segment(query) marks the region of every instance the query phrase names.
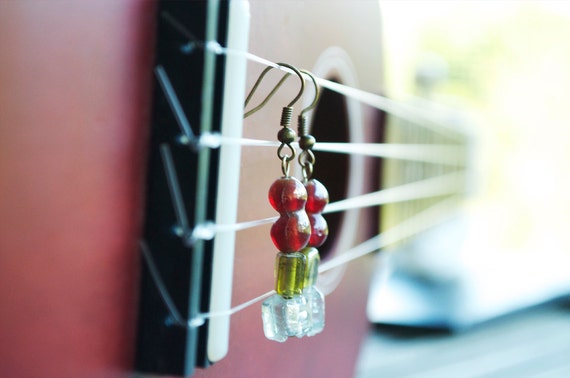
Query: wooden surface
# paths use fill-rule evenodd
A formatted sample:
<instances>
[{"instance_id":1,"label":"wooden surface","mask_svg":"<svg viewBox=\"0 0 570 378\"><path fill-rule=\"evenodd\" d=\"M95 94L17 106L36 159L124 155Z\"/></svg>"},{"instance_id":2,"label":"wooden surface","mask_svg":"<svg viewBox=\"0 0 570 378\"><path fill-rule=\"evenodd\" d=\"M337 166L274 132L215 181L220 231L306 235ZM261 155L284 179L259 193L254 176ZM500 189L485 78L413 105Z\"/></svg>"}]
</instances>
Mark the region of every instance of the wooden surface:
<instances>
[{"instance_id":1,"label":"wooden surface","mask_svg":"<svg viewBox=\"0 0 570 378\"><path fill-rule=\"evenodd\" d=\"M406 328L383 327L371 330L363 345L355 377L360 378L369 378L380 377L385 378L408 377L426 378L447 377L464 377L513 378L528 377L561 378L570 376L570 299L557 303L553 303L515 313L455 334Z\"/></svg>"}]
</instances>

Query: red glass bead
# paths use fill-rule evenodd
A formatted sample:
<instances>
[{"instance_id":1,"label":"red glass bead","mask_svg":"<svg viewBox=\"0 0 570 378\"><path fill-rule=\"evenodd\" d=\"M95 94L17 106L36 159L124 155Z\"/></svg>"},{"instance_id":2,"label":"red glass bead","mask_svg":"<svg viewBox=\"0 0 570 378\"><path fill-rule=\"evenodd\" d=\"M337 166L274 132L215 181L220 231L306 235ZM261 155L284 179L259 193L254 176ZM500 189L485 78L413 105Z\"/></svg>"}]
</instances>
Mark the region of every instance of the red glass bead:
<instances>
[{"instance_id":1,"label":"red glass bead","mask_svg":"<svg viewBox=\"0 0 570 378\"><path fill-rule=\"evenodd\" d=\"M311 236L311 225L307 214L303 211L296 212L283 213L278 220L273 225L270 233L272 241L279 251L286 253L289 253L298 251L306 246Z\"/></svg>"},{"instance_id":2,"label":"red glass bead","mask_svg":"<svg viewBox=\"0 0 570 378\"><path fill-rule=\"evenodd\" d=\"M306 204L305 209L307 213L319 213L323 211L325 207L329 200L328 192L324 185L317 180L311 178L305 185L308 195L307 203Z\"/></svg>"},{"instance_id":3,"label":"red glass bead","mask_svg":"<svg viewBox=\"0 0 570 378\"><path fill-rule=\"evenodd\" d=\"M293 177L284 177L275 181L270 187L268 195L269 201L273 208L280 213L290 212L302 210L304 208L307 198L307 191L300 181Z\"/></svg>"},{"instance_id":4,"label":"red glass bead","mask_svg":"<svg viewBox=\"0 0 570 378\"><path fill-rule=\"evenodd\" d=\"M311 236L307 246L314 247L319 247L326 241L328 234L328 226L326 221L321 214L308 214L311 226Z\"/></svg>"}]
</instances>

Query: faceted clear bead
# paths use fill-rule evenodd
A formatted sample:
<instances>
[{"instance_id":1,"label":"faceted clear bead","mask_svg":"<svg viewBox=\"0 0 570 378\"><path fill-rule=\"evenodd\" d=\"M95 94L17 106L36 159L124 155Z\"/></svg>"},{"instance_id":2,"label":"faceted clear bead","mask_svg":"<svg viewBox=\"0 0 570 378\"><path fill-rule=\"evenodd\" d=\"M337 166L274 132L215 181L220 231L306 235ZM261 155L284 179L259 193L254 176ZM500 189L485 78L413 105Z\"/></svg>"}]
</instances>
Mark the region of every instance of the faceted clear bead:
<instances>
[{"instance_id":1,"label":"faceted clear bead","mask_svg":"<svg viewBox=\"0 0 570 378\"><path fill-rule=\"evenodd\" d=\"M276 259L275 271L276 281L275 289L277 293L284 298L288 299L301 294L303 290L305 280L306 256L301 253L298 252L294 253L278 253Z\"/></svg>"},{"instance_id":2,"label":"faceted clear bead","mask_svg":"<svg viewBox=\"0 0 570 378\"><path fill-rule=\"evenodd\" d=\"M304 296L296 296L290 299L285 299L278 295L273 295L262 303L262 317L264 333L268 339L280 342L286 341L288 337L296 336L301 337L310 332L311 325L309 319L307 300Z\"/></svg>"},{"instance_id":3,"label":"faceted clear bead","mask_svg":"<svg viewBox=\"0 0 570 378\"><path fill-rule=\"evenodd\" d=\"M307 301L307 309L309 320L310 328L306 334L309 336L313 336L319 333L324 329L325 321L325 307L324 296L315 286L311 286L304 289L303 294Z\"/></svg>"}]
</instances>

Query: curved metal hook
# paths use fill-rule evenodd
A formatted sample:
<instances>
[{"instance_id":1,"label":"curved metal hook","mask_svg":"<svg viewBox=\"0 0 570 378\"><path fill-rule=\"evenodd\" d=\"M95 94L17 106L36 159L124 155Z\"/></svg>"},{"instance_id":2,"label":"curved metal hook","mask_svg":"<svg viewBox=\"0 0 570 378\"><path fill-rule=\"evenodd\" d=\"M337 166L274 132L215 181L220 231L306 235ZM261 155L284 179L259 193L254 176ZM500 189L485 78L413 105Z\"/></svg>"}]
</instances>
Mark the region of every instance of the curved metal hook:
<instances>
[{"instance_id":1,"label":"curved metal hook","mask_svg":"<svg viewBox=\"0 0 570 378\"><path fill-rule=\"evenodd\" d=\"M312 103L301 111L298 117L298 125L299 145L303 151L299 155L298 161L302 168L302 171L305 182L309 180L312 175L315 162L315 156L312 150L315 143L315 138L308 133L308 118L304 113L316 107L320 97L320 91L316 79L313 74L305 70L301 70L302 73L310 77L315 87L315 96Z\"/></svg>"},{"instance_id":2,"label":"curved metal hook","mask_svg":"<svg viewBox=\"0 0 570 378\"><path fill-rule=\"evenodd\" d=\"M286 63L277 63L278 65L286 67L292 70L300 79L301 84L300 89L297 95L287 106L288 107L292 107L299 99L302 95L304 91L305 82L303 77L301 73L298 69L291 65Z\"/></svg>"},{"instance_id":3,"label":"curved metal hook","mask_svg":"<svg viewBox=\"0 0 570 378\"><path fill-rule=\"evenodd\" d=\"M261 103L254 108L250 110L244 114L244 118L246 118L253 114L265 106L267 103L291 74L290 73L286 73L275 86ZM269 70L274 67L269 67L264 70L253 87L251 91L246 99L244 104L244 108L247 106L259 84L260 84L261 80Z\"/></svg>"},{"instance_id":4,"label":"curved metal hook","mask_svg":"<svg viewBox=\"0 0 570 378\"><path fill-rule=\"evenodd\" d=\"M291 74L292 73L286 73L261 103L257 106L244 114L244 118L248 117L256 112L266 105L266 104L272 97ZM301 85L298 95L286 106L290 107L298 101L304 91L304 79L300 71L293 66L289 64L285 63L277 63L277 65L288 68L294 72L301 80ZM263 70L252 88L245 101L244 108L248 104L264 77L270 70L274 68L272 65Z\"/></svg>"},{"instance_id":5,"label":"curved metal hook","mask_svg":"<svg viewBox=\"0 0 570 378\"><path fill-rule=\"evenodd\" d=\"M316 81L316 79L312 73L306 70L302 69L301 68L300 72L308 76L312 80L315 90L315 96L313 101L310 105L305 108L300 112L300 116L303 116L304 113L311 110L316 107L317 104L320 98L321 91Z\"/></svg>"}]
</instances>

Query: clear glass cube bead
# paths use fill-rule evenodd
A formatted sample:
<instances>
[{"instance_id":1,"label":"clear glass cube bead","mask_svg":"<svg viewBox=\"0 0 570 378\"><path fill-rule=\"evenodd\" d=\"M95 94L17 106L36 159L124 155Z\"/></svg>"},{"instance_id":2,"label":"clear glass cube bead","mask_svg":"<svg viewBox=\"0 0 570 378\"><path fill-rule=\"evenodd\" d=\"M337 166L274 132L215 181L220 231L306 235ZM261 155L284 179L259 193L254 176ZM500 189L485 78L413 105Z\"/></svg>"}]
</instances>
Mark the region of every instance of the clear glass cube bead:
<instances>
[{"instance_id":1,"label":"clear glass cube bead","mask_svg":"<svg viewBox=\"0 0 570 378\"><path fill-rule=\"evenodd\" d=\"M268 339L280 342L286 341L288 337L303 337L310 331L311 327L308 302L304 295L299 295L289 299L285 299L278 295L273 295L262 303L262 317L264 333Z\"/></svg>"},{"instance_id":2,"label":"clear glass cube bead","mask_svg":"<svg viewBox=\"0 0 570 378\"><path fill-rule=\"evenodd\" d=\"M303 294L307 301L307 309L309 320L310 328L306 334L309 336L313 336L319 333L324 329L325 321L325 308L324 295L314 286L309 286L304 289Z\"/></svg>"}]
</instances>

